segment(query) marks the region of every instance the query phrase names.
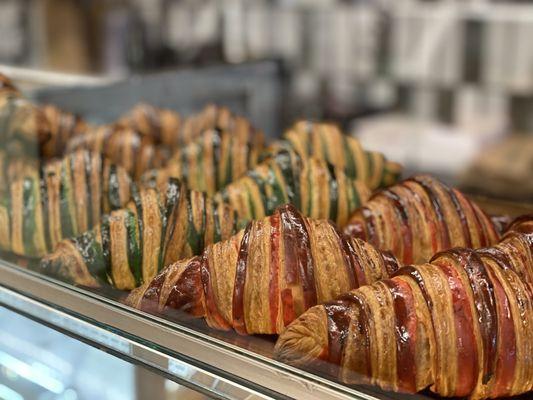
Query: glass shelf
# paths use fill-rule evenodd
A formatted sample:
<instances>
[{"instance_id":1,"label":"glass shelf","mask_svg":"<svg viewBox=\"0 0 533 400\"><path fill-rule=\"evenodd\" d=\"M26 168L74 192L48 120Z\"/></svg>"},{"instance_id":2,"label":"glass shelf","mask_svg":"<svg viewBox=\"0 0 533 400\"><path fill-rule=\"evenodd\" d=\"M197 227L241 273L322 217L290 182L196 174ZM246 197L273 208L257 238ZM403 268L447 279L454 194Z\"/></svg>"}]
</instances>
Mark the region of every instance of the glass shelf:
<instances>
[{"instance_id":1,"label":"glass shelf","mask_svg":"<svg viewBox=\"0 0 533 400\"><path fill-rule=\"evenodd\" d=\"M129 308L118 302L87 290L71 286L20 268L5 261L0 261L0 305L10 309L126 360L144 365L173 380L215 397L247 399L282 398L331 399L397 399L405 396L386 393L374 388L350 388L275 361L268 357L268 341L255 338L221 334L211 331L209 335L201 330L175 323ZM414 399L423 396L407 396Z\"/></svg>"}]
</instances>

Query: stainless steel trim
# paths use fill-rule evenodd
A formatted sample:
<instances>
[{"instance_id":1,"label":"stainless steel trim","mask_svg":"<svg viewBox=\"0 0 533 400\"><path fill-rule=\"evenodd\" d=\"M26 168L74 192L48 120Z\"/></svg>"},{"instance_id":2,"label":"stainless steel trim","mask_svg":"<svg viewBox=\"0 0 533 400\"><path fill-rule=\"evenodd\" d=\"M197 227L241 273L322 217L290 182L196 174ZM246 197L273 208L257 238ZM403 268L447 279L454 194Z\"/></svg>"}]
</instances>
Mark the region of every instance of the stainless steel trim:
<instances>
[{"instance_id":1,"label":"stainless steel trim","mask_svg":"<svg viewBox=\"0 0 533 400\"><path fill-rule=\"evenodd\" d=\"M122 354L194 385L202 383L192 382L188 375L193 371L203 376L216 377L226 387L239 392L238 398L246 391L251 398L286 397L301 399L355 399L368 400L396 398L381 392L367 393L341 385L278 362L194 330L142 312L131 309L119 303L88 291L61 283L19 268L1 259L0 264L0 302L14 309L84 338L90 342ZM227 397L236 396L221 393Z\"/></svg>"}]
</instances>

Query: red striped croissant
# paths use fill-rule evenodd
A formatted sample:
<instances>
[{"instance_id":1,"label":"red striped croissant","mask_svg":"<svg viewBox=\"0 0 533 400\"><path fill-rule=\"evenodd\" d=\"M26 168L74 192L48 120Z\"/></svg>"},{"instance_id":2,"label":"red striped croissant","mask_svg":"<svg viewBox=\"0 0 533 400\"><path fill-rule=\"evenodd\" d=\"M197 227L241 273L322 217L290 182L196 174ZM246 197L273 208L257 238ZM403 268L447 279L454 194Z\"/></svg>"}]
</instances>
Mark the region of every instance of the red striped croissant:
<instances>
[{"instance_id":1,"label":"red striped croissant","mask_svg":"<svg viewBox=\"0 0 533 400\"><path fill-rule=\"evenodd\" d=\"M289 363L307 367L324 368L320 363L327 362L327 370L345 383L370 383L396 391L416 392L429 386L432 391L442 396L469 396L473 398L491 398L525 393L533 389L533 215L514 223L499 245L479 250L457 248L437 254L428 264L401 268L392 278L344 294L336 301L312 308L287 328L276 344L275 353L277 358Z\"/></svg>"},{"instance_id":2,"label":"red striped croissant","mask_svg":"<svg viewBox=\"0 0 533 400\"><path fill-rule=\"evenodd\" d=\"M474 203L457 190L448 187L429 175L417 175L398 184L378 192L361 208L351 217L344 230L347 235L366 240L378 248L390 251L406 264L427 262L433 254L457 246L476 248L492 245L498 241L499 235L491 219Z\"/></svg>"},{"instance_id":3,"label":"red striped croissant","mask_svg":"<svg viewBox=\"0 0 533 400\"><path fill-rule=\"evenodd\" d=\"M172 310L182 310L196 317L204 317L211 327L219 329L233 328L242 334L264 333L273 334L281 332L283 328L310 307L332 299L344 291L370 283L387 276L398 269L398 263L394 257L378 251L368 244L357 239L347 240L327 220L314 220L303 217L292 205L285 205L277 209L272 216L250 223L247 228L228 240L207 247L202 256L178 262L168 267L151 281L132 292L126 302L133 307L165 315L172 315Z\"/></svg>"}]
</instances>

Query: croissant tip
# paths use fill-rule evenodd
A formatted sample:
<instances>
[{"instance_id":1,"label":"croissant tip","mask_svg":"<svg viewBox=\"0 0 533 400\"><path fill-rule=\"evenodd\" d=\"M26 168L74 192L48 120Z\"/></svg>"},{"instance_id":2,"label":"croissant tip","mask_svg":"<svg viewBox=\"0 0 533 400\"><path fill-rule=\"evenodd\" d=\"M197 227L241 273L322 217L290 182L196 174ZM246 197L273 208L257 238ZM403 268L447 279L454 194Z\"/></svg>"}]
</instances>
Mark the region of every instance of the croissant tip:
<instances>
[{"instance_id":1,"label":"croissant tip","mask_svg":"<svg viewBox=\"0 0 533 400\"><path fill-rule=\"evenodd\" d=\"M124 300L123 303L129 307L138 308L139 304L140 301L146 285L143 285L139 287L132 290Z\"/></svg>"},{"instance_id":2,"label":"croissant tip","mask_svg":"<svg viewBox=\"0 0 533 400\"><path fill-rule=\"evenodd\" d=\"M309 366L313 363L321 359L328 351L327 316L323 306L315 306L309 310L299 318L292 323L282 332L277 341L274 350L274 357L278 360L285 363L296 366Z\"/></svg>"}]
</instances>

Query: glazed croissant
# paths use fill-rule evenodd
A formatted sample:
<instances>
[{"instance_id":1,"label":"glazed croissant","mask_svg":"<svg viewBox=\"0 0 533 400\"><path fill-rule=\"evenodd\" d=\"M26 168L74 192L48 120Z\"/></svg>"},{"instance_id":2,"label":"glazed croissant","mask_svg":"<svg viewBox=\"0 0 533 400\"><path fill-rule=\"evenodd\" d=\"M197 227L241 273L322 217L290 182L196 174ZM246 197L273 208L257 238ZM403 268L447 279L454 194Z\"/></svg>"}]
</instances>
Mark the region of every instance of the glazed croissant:
<instances>
[{"instance_id":1,"label":"glazed croissant","mask_svg":"<svg viewBox=\"0 0 533 400\"><path fill-rule=\"evenodd\" d=\"M121 168L111 164L98 154L78 151L62 159L45 163L39 172L30 170L23 176L19 176L10 181L7 192L0 201L0 249L24 256L39 257L51 251L60 240L80 234L99 222L101 215L126 204L130 197L130 179L127 173Z\"/></svg>"},{"instance_id":2,"label":"glazed croissant","mask_svg":"<svg viewBox=\"0 0 533 400\"><path fill-rule=\"evenodd\" d=\"M391 251L405 264L427 262L432 255L440 251L459 246L473 248L489 246L497 242L499 234L491 219L473 202L468 199L458 190L448 187L429 175L417 175L398 184L378 192L360 209L352 215L344 231L347 235L366 240L378 248Z\"/></svg>"},{"instance_id":3,"label":"glazed croissant","mask_svg":"<svg viewBox=\"0 0 533 400\"><path fill-rule=\"evenodd\" d=\"M235 120L235 126L233 130L210 129L204 132L195 142L191 143L176 151L165 167L156 171L151 171L146 175L145 180L155 179L156 182L165 181L170 177L175 177L186 182L188 187L194 190L205 191L208 195L212 195L228 184L244 175L248 170L256 166L259 155L263 149L264 145L263 135L252 130L249 124L245 119L240 118Z\"/></svg>"},{"instance_id":4,"label":"glazed croissant","mask_svg":"<svg viewBox=\"0 0 533 400\"><path fill-rule=\"evenodd\" d=\"M42 271L80 285L94 287L109 284L123 290L130 290L152 279L162 267L173 261L197 254L208 244L229 238L237 229L235 213L227 206L218 203L207 197L205 193L189 190L176 179L169 179L164 190L160 191L156 188L146 188L138 189L134 184L132 192L132 199L125 208L118 209L103 217L101 224L77 237L60 242L53 253L44 258L41 263Z\"/></svg>"},{"instance_id":5,"label":"glazed croissant","mask_svg":"<svg viewBox=\"0 0 533 400\"><path fill-rule=\"evenodd\" d=\"M274 154L284 149L290 149L305 158L310 156L324 160L343 171L351 178L363 181L372 189L388 186L397 182L402 169L398 163L387 161L381 152L365 151L357 139L343 134L337 126L333 124L307 121L299 121L284 133L284 139L273 143L269 151Z\"/></svg>"},{"instance_id":6,"label":"glazed croissant","mask_svg":"<svg viewBox=\"0 0 533 400\"><path fill-rule=\"evenodd\" d=\"M231 205L239 214L240 219L247 222L253 219L259 219L272 214L277 207L283 204L291 203L306 216L317 219L330 219L340 225L345 224L350 214L367 201L370 195L370 190L362 181L358 181L348 178L341 169L333 167L322 160L311 157L302 158L292 151L282 151L262 162L244 176L226 187L214 197Z\"/></svg>"},{"instance_id":7,"label":"glazed croissant","mask_svg":"<svg viewBox=\"0 0 533 400\"><path fill-rule=\"evenodd\" d=\"M328 221L305 218L293 205L286 205L277 209L273 216L252 222L243 230L229 239L207 247L202 255L170 265L151 281L131 293L126 302L132 306L151 312L170 315L176 310L182 310L196 317L205 317L211 327L219 329L234 329L241 334L278 334L288 324L310 307L334 298L345 290L367 284L388 276L399 268L398 263L391 255L378 251L365 242L356 239L348 240Z\"/></svg>"},{"instance_id":8,"label":"glazed croissant","mask_svg":"<svg viewBox=\"0 0 533 400\"><path fill-rule=\"evenodd\" d=\"M291 364L329 372L346 384L369 383L396 391L417 392L429 386L432 391L442 396L469 396L473 398L490 398L516 395L533 390L533 239L533 215L515 224L499 244L479 250L457 248L439 253L427 264L401 268L392 278L343 294L338 300L312 308L287 328L279 338L275 350L276 358Z\"/></svg>"}]
</instances>

